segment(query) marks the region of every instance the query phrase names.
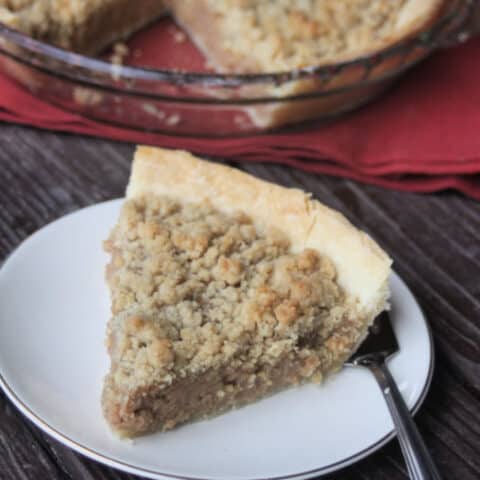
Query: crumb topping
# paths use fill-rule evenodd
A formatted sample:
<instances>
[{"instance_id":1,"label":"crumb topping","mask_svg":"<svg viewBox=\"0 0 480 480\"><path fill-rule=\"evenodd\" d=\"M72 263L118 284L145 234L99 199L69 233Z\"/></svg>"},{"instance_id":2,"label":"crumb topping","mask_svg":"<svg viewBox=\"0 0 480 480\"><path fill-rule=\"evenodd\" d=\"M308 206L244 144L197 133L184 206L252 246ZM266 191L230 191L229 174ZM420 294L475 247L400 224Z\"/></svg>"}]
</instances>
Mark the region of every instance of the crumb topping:
<instances>
[{"instance_id":1,"label":"crumb topping","mask_svg":"<svg viewBox=\"0 0 480 480\"><path fill-rule=\"evenodd\" d=\"M336 60L339 56L352 55L374 47L390 36L400 12L407 0L374 1L366 0L280 0L273 1L259 0L205 0L209 7L217 17L223 43L221 48L235 55L247 56L256 62L255 69L263 71L279 71L324 63Z\"/></svg>"},{"instance_id":2,"label":"crumb topping","mask_svg":"<svg viewBox=\"0 0 480 480\"><path fill-rule=\"evenodd\" d=\"M338 347L332 334L339 325L345 324L346 311L344 294L336 282L336 273L333 264L313 250L291 253L288 240L281 232L274 230L259 231L245 214L226 214L214 209L209 203L195 204L181 204L166 197L149 196L126 201L118 222L105 246L113 257L106 271L112 294L112 317L107 340L111 356L115 383L129 389L156 382L169 385L173 380L227 365L231 368L248 368L253 372L296 354L303 362L302 375L310 376L323 360L322 355L338 355ZM317 349L328 340L336 350Z\"/></svg>"}]
</instances>

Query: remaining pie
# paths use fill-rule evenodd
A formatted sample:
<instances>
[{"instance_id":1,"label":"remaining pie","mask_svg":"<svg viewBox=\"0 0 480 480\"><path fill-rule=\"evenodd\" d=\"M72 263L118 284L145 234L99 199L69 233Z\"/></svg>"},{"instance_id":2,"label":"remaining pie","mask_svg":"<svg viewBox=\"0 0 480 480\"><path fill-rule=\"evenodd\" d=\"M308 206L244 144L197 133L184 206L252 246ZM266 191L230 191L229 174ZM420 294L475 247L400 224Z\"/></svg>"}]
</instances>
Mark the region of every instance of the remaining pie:
<instances>
[{"instance_id":1,"label":"remaining pie","mask_svg":"<svg viewBox=\"0 0 480 480\"><path fill-rule=\"evenodd\" d=\"M0 21L37 38L65 48L88 54L97 53L113 41L125 37L162 15L167 7L176 19L187 31L217 69L230 72L263 72L282 71L344 60L378 50L425 28L437 17L446 1L440 0L141 0L0 0Z\"/></svg>"},{"instance_id":2,"label":"remaining pie","mask_svg":"<svg viewBox=\"0 0 480 480\"><path fill-rule=\"evenodd\" d=\"M186 421L208 417L251 402L284 388L310 381L316 382L341 368L344 361L358 347L374 317L386 307L391 260L371 238L351 225L343 216L314 200L306 193L268 183L231 168L201 160L185 152L139 147L136 153L126 199L118 221L105 245L112 258L105 272L112 299L112 317L109 323L107 341L112 366L105 380L103 395L104 414L114 431L128 437L171 428Z\"/></svg>"},{"instance_id":3,"label":"remaining pie","mask_svg":"<svg viewBox=\"0 0 480 480\"><path fill-rule=\"evenodd\" d=\"M96 54L114 41L122 39L168 12L184 28L212 65L220 72L251 73L265 73L294 70L298 68L319 66L371 54L426 29L450 4L444 0L135 0L0 0L0 21L41 40L81 53ZM371 84L331 95L288 101L284 99L320 91L324 81L322 75L304 78L300 77L277 86L262 83L248 86L250 94L258 98L267 97L280 98L281 102L255 105L245 109L251 122L262 129L281 126L341 111L363 103L385 89L385 82ZM22 74L21 67L11 66L11 74L30 84L28 72ZM76 87L73 99L83 105L84 90ZM329 82L329 88L334 89L338 80L343 87L347 79L342 76ZM378 77L382 76L381 68L375 72ZM363 72L351 72L355 77ZM87 94L87 104L92 96Z\"/></svg>"}]
</instances>

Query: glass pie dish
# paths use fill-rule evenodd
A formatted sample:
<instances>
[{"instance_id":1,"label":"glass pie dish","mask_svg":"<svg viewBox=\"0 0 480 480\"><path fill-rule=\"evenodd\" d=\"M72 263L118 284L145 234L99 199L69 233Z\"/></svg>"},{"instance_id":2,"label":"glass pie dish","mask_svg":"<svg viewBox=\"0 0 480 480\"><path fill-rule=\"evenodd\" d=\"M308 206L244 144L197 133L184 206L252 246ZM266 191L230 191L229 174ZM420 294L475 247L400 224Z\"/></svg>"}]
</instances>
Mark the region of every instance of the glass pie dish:
<instances>
[{"instance_id":1,"label":"glass pie dish","mask_svg":"<svg viewBox=\"0 0 480 480\"><path fill-rule=\"evenodd\" d=\"M383 50L350 61L277 73L255 74L223 74L174 68L155 68L138 65L119 64L70 52L36 40L0 24L0 72L10 77L37 96L64 109L75 112L98 121L141 130L161 132L174 135L227 136L261 133L268 130L290 127L306 121L331 119L367 103L382 94L401 74L437 49L463 40L469 33L468 25L476 0L452 0L439 18L427 29Z\"/></svg>"}]
</instances>

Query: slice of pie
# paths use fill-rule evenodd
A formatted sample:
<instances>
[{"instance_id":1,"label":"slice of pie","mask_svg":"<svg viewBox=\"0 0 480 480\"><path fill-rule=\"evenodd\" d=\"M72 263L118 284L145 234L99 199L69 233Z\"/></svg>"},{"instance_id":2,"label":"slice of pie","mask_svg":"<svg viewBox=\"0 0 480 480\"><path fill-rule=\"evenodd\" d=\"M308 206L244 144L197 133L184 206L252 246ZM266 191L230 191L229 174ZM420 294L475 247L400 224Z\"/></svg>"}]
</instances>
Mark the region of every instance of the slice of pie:
<instances>
[{"instance_id":1,"label":"slice of pie","mask_svg":"<svg viewBox=\"0 0 480 480\"><path fill-rule=\"evenodd\" d=\"M112 317L109 323L107 341L112 366L104 383L103 408L107 421L118 435L131 437L159 430L166 430L187 421L209 417L257 400L287 387L307 382L319 382L326 376L340 369L345 359L358 347L374 317L386 307L391 260L371 238L351 225L343 216L314 200L306 193L268 183L229 167L200 160L185 152L139 147L136 153L126 199L119 220L105 244L112 257L105 273L112 297Z\"/></svg>"}]
</instances>

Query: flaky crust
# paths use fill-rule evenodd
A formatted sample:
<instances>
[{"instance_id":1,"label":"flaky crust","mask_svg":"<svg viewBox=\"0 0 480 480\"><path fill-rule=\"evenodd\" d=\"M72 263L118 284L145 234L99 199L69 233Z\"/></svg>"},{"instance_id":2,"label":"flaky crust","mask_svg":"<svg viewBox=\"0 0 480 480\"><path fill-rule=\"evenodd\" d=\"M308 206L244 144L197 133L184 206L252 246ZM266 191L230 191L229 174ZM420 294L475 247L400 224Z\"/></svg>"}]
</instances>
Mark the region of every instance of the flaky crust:
<instances>
[{"instance_id":1,"label":"flaky crust","mask_svg":"<svg viewBox=\"0 0 480 480\"><path fill-rule=\"evenodd\" d=\"M315 200L308 194L300 190L286 188L263 181L230 167L201 160L186 152L139 146L136 152L126 196L131 198L151 193L166 196L186 202L210 201L214 207L226 212L243 211L253 219L258 229L278 228L290 238L292 251L297 252L309 247L332 260L337 270L339 284L355 304L355 311L370 318L385 308L388 295L387 283L390 271L391 259L368 235L354 227L344 216Z\"/></svg>"}]
</instances>

